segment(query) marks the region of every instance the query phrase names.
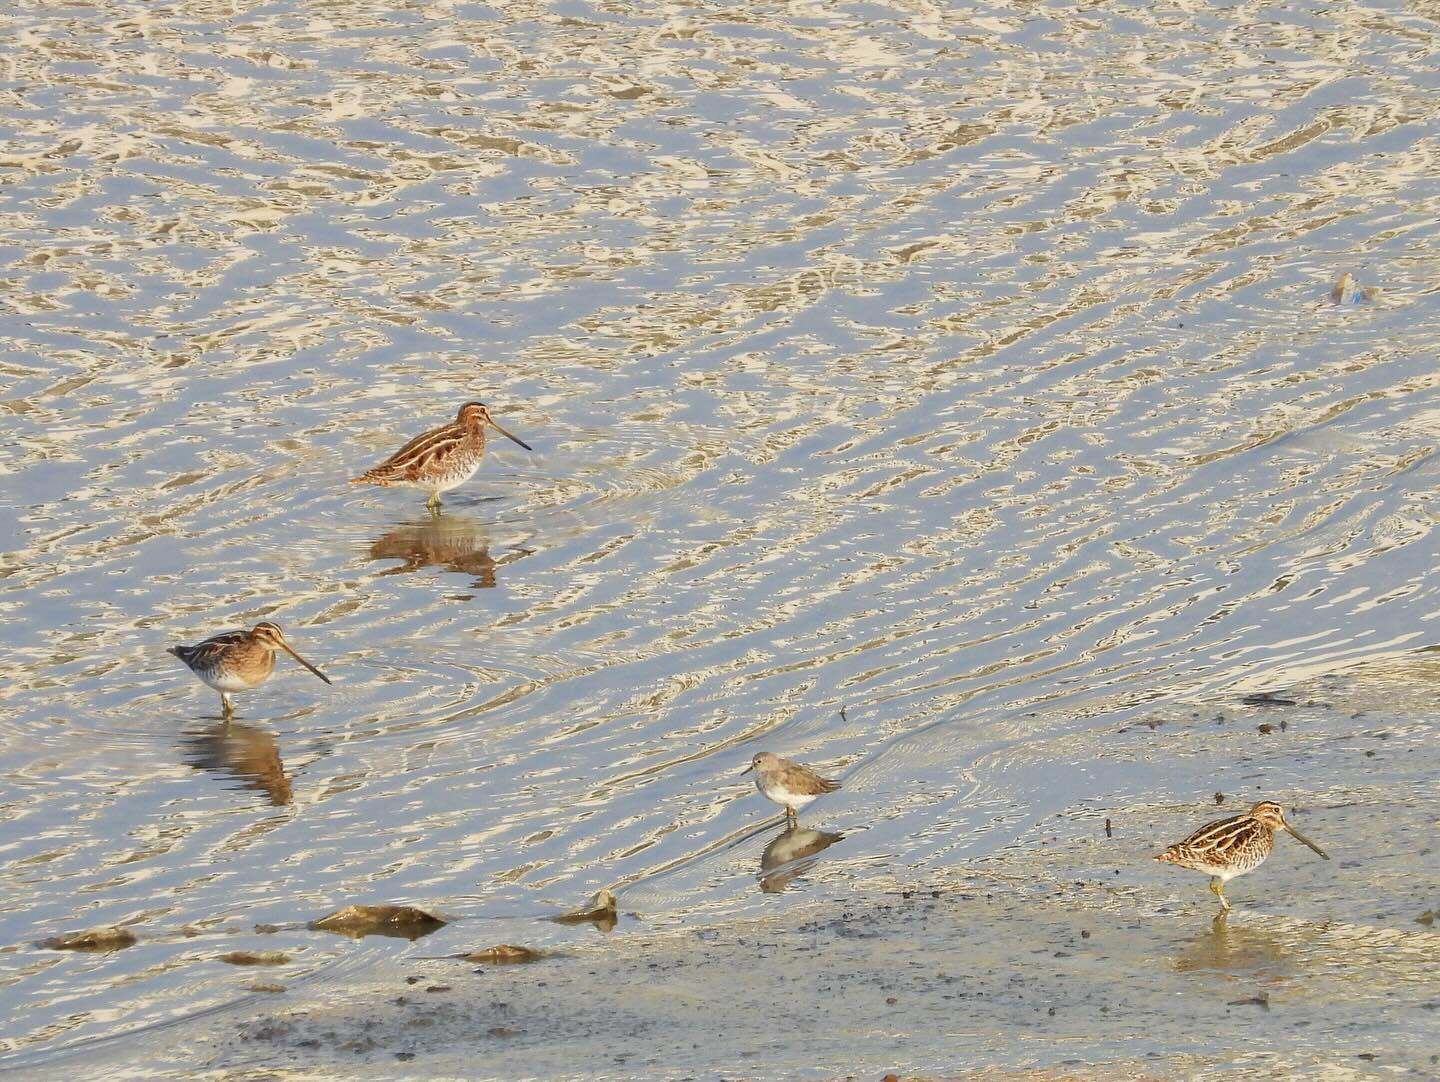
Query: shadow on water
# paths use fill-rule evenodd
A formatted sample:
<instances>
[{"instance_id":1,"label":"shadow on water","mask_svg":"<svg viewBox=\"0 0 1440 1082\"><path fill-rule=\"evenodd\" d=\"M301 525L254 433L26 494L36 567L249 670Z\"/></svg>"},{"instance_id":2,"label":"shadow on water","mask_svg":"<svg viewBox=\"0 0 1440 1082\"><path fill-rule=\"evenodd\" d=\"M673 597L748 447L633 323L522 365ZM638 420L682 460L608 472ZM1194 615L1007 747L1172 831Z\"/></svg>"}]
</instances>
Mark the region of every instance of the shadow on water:
<instances>
[{"instance_id":1,"label":"shadow on water","mask_svg":"<svg viewBox=\"0 0 1440 1082\"><path fill-rule=\"evenodd\" d=\"M844 838L844 834L823 831L796 826L780 833L769 842L761 855L759 880L760 890L766 893L783 892L795 879L811 870L817 863L816 856Z\"/></svg>"},{"instance_id":2,"label":"shadow on water","mask_svg":"<svg viewBox=\"0 0 1440 1082\"><path fill-rule=\"evenodd\" d=\"M293 795L291 778L286 774L277 741L272 734L263 729L243 723L219 721L199 730L182 734L183 761L196 768L230 776L241 781L244 787L265 793L272 805L281 807L290 803Z\"/></svg>"}]
</instances>

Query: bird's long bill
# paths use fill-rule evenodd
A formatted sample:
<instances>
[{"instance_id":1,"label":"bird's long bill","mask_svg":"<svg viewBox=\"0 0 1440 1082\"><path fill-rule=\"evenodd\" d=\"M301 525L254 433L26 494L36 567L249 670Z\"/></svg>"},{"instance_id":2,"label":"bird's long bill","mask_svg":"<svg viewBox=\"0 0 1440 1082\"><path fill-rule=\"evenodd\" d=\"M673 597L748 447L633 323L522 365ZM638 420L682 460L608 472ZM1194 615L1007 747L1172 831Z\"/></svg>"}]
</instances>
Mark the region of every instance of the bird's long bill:
<instances>
[{"instance_id":1,"label":"bird's long bill","mask_svg":"<svg viewBox=\"0 0 1440 1082\"><path fill-rule=\"evenodd\" d=\"M1285 825L1286 830L1298 840L1314 851L1324 859L1329 860L1329 856L1317 845L1287 822Z\"/></svg>"},{"instance_id":2,"label":"bird's long bill","mask_svg":"<svg viewBox=\"0 0 1440 1082\"><path fill-rule=\"evenodd\" d=\"M489 422L492 427L523 448L529 451L533 451L533 448L528 444L496 422L493 417L489 417Z\"/></svg>"},{"instance_id":3,"label":"bird's long bill","mask_svg":"<svg viewBox=\"0 0 1440 1082\"><path fill-rule=\"evenodd\" d=\"M753 762L751 765L741 772L742 776L751 772L755 769Z\"/></svg>"},{"instance_id":4,"label":"bird's long bill","mask_svg":"<svg viewBox=\"0 0 1440 1082\"><path fill-rule=\"evenodd\" d=\"M315 666L302 657L287 644L282 643L283 648L298 662L309 670L328 685L333 682Z\"/></svg>"}]
</instances>

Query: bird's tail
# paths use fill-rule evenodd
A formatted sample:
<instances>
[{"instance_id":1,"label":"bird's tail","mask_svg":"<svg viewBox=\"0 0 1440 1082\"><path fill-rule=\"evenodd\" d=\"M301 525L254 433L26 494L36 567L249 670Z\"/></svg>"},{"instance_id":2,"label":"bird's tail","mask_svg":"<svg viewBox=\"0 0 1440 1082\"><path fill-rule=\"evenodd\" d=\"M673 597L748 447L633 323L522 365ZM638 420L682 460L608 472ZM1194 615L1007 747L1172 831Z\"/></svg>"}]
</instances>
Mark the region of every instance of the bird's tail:
<instances>
[{"instance_id":1,"label":"bird's tail","mask_svg":"<svg viewBox=\"0 0 1440 1082\"><path fill-rule=\"evenodd\" d=\"M350 484L371 484L387 486L393 483L397 478L393 472L377 468L369 471L357 477L350 479Z\"/></svg>"}]
</instances>

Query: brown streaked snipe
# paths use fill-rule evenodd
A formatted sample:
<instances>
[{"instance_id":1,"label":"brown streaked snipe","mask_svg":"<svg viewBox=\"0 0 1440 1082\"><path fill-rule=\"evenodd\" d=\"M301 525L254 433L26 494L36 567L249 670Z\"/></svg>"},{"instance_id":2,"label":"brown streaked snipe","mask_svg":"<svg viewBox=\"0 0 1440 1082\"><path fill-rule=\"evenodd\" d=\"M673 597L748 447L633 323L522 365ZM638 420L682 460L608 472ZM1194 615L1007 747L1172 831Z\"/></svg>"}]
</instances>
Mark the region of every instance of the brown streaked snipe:
<instances>
[{"instance_id":1,"label":"brown streaked snipe","mask_svg":"<svg viewBox=\"0 0 1440 1082\"><path fill-rule=\"evenodd\" d=\"M180 645L168 648L168 652L180 659L205 684L221 693L224 716L228 719L234 711L231 695L235 692L253 689L264 683L274 670L276 651L282 649L328 685L332 682L318 668L302 657L288 644L280 627L269 621L257 624L253 629L225 632L193 645Z\"/></svg>"},{"instance_id":2,"label":"brown streaked snipe","mask_svg":"<svg viewBox=\"0 0 1440 1082\"><path fill-rule=\"evenodd\" d=\"M812 802L819 796L842 788L838 781L824 778L808 767L769 752L760 752L753 757L752 764L742 774L754 771L756 788L763 796L785 808L787 820L798 826L798 811Z\"/></svg>"},{"instance_id":3,"label":"brown streaked snipe","mask_svg":"<svg viewBox=\"0 0 1440 1082\"><path fill-rule=\"evenodd\" d=\"M490 426L526 450L533 450L529 445L495 421L485 404L473 400L464 404L459 410L455 421L414 438L379 465L351 481L390 487L407 487L427 490L431 493L426 505L433 510L440 506L440 493L459 486L471 477L481 464L486 450L486 428Z\"/></svg>"},{"instance_id":4,"label":"brown streaked snipe","mask_svg":"<svg viewBox=\"0 0 1440 1082\"><path fill-rule=\"evenodd\" d=\"M1170 846L1153 859L1211 875L1210 889L1221 902L1221 918L1231 909L1223 885L1230 879L1253 870L1266 860L1273 848L1275 831L1287 831L1326 860L1330 859L1323 850L1293 827L1286 819L1281 804L1266 800L1257 803L1246 813L1206 824L1182 841Z\"/></svg>"}]
</instances>

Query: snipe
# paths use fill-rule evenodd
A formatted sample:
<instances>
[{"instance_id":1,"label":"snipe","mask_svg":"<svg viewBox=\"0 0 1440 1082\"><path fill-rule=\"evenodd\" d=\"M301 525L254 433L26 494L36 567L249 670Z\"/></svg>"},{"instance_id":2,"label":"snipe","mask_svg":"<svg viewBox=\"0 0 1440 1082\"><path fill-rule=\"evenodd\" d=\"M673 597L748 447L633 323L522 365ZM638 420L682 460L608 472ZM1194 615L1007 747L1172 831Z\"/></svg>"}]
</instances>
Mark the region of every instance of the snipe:
<instances>
[{"instance_id":1,"label":"snipe","mask_svg":"<svg viewBox=\"0 0 1440 1082\"><path fill-rule=\"evenodd\" d=\"M253 629L232 631L219 634L194 645L177 645L166 650L181 660L202 682L221 693L223 711L226 719L233 715L232 693L252 689L264 683L274 670L276 651L282 649L326 683L332 683L318 668L302 657L288 644L280 627L269 621L257 624Z\"/></svg>"},{"instance_id":2,"label":"snipe","mask_svg":"<svg viewBox=\"0 0 1440 1082\"><path fill-rule=\"evenodd\" d=\"M431 492L426 505L433 510L439 507L441 493L459 486L471 477L481 464L486 450L486 426L494 429L528 451L533 448L495 421L485 404L471 401L461 407L454 422L415 437L379 465L351 481L390 487L419 488Z\"/></svg>"},{"instance_id":3,"label":"snipe","mask_svg":"<svg viewBox=\"0 0 1440 1082\"><path fill-rule=\"evenodd\" d=\"M1230 879L1254 870L1271 854L1276 830L1285 830L1325 859L1330 859L1324 851L1288 823L1280 804L1266 800L1257 803L1246 813L1206 824L1182 841L1170 846L1153 859L1211 875L1210 888L1221 902L1221 917L1231 908L1224 892L1224 884Z\"/></svg>"}]
</instances>

